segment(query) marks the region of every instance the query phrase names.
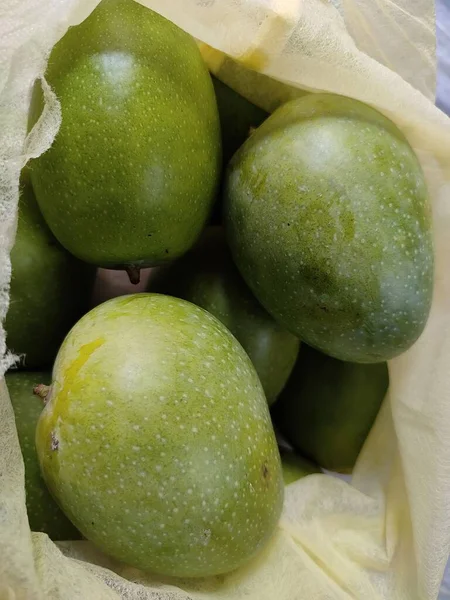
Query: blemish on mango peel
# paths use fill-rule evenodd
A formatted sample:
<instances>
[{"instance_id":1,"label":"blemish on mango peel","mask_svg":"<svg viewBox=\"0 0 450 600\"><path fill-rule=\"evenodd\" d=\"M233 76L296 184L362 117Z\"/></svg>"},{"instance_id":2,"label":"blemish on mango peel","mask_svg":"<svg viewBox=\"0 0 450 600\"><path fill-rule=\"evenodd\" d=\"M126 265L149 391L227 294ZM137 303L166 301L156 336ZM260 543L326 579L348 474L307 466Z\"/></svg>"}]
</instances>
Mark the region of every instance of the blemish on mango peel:
<instances>
[{"instance_id":1,"label":"blemish on mango peel","mask_svg":"<svg viewBox=\"0 0 450 600\"><path fill-rule=\"evenodd\" d=\"M79 372L95 351L105 343L105 338L98 338L92 342L82 345L79 351L78 356L71 364L66 370L64 376L64 381L69 383L75 379Z\"/></svg>"},{"instance_id":2,"label":"blemish on mango peel","mask_svg":"<svg viewBox=\"0 0 450 600\"><path fill-rule=\"evenodd\" d=\"M81 346L77 357L64 372L62 387L58 394L60 400L63 404L67 397L67 392L77 377L83 367L96 350L102 346L105 342L105 338L99 338Z\"/></svg>"}]
</instances>

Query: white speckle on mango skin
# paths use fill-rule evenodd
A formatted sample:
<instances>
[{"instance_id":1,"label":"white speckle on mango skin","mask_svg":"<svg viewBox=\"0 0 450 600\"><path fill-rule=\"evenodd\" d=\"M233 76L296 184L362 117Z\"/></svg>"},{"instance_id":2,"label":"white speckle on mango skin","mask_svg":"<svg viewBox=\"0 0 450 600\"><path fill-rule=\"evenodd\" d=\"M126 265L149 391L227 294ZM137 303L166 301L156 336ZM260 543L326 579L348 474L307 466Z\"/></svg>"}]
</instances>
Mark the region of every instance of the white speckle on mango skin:
<instances>
[{"instance_id":1,"label":"white speckle on mango skin","mask_svg":"<svg viewBox=\"0 0 450 600\"><path fill-rule=\"evenodd\" d=\"M51 399L43 411L37 428L36 443L43 473L48 485L62 507L84 535L107 553L128 564L148 571L177 576L206 576L230 571L244 563L261 548L273 531L282 508L283 486L279 455L266 401L260 382L248 357L237 341L221 323L205 311L185 301L157 294L138 294L114 299L99 306L82 318L69 334L61 348L54 367ZM51 450L51 434L57 424L59 448ZM204 368L205 356L211 363L211 368Z\"/></svg>"},{"instance_id":2,"label":"white speckle on mango skin","mask_svg":"<svg viewBox=\"0 0 450 600\"><path fill-rule=\"evenodd\" d=\"M421 334L430 311L434 273L434 259L430 211L425 179L417 158L407 141L394 124L373 109L352 99L328 94L314 94L285 104L257 129L232 160L225 189L225 219L228 239L235 261L247 283L261 303L277 320L307 343L334 357L351 362L380 362L390 359L409 348Z\"/></svg>"}]
</instances>

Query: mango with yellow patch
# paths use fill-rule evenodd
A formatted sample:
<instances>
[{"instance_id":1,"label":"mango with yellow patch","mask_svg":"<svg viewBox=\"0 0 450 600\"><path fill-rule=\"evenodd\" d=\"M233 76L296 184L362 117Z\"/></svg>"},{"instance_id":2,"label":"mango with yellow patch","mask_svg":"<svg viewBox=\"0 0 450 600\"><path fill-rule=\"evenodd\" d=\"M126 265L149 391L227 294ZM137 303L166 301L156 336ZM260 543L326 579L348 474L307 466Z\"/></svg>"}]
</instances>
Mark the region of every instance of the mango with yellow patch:
<instances>
[{"instance_id":1,"label":"mango with yellow patch","mask_svg":"<svg viewBox=\"0 0 450 600\"><path fill-rule=\"evenodd\" d=\"M284 489L278 450L263 389L251 361L235 338L216 318L190 302L157 294L137 294L108 301L89 312L70 332L58 353L47 403L39 421L36 440L41 467L48 486L74 524L104 552L132 566L162 574L178 576L206 576L227 572L246 562L261 549L272 534L281 511Z\"/></svg>"}]
</instances>

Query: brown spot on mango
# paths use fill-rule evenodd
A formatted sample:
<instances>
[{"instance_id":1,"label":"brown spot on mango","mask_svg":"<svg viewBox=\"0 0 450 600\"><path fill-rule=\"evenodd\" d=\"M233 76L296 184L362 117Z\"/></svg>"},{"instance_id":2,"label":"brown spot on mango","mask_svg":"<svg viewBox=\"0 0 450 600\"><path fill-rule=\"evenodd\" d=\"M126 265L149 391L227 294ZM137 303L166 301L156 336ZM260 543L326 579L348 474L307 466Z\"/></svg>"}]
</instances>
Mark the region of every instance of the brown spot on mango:
<instances>
[{"instance_id":1,"label":"brown spot on mango","mask_svg":"<svg viewBox=\"0 0 450 600\"><path fill-rule=\"evenodd\" d=\"M54 432L52 431L50 435L51 440L50 447L52 451L58 450L59 446L59 441L56 436Z\"/></svg>"}]
</instances>

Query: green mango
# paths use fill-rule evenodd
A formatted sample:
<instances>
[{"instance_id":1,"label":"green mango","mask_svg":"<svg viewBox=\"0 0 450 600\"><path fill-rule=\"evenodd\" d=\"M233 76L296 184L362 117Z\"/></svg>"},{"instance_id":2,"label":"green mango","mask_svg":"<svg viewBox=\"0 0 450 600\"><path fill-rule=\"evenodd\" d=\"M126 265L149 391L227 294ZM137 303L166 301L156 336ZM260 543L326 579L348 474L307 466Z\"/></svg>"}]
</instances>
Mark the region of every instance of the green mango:
<instances>
[{"instance_id":1,"label":"green mango","mask_svg":"<svg viewBox=\"0 0 450 600\"><path fill-rule=\"evenodd\" d=\"M58 353L46 404L38 423L36 437L38 455L46 483L70 519L84 535L106 553L131 566L161 574L186 577L209 576L234 570L255 555L272 535L281 512L284 489L279 453L264 393L254 367L239 343L220 321L202 309L186 301L158 294L143 293L113 299L93 309L74 326Z\"/></svg>"},{"instance_id":2,"label":"green mango","mask_svg":"<svg viewBox=\"0 0 450 600\"><path fill-rule=\"evenodd\" d=\"M35 431L37 422L42 411L42 400L33 393L33 388L39 383L49 383L51 374L39 372L11 372L6 374L5 378L15 416L17 431L24 462L25 478L26 504L30 529L37 532L45 532L52 540L71 540L81 538L80 534L59 508L50 494L41 476L35 445Z\"/></svg>"},{"instance_id":3,"label":"green mango","mask_svg":"<svg viewBox=\"0 0 450 600\"><path fill-rule=\"evenodd\" d=\"M234 154L249 136L252 130L260 125L270 114L252 103L214 76L212 76L219 114L222 140L223 163L225 167Z\"/></svg>"},{"instance_id":4,"label":"green mango","mask_svg":"<svg viewBox=\"0 0 450 600\"><path fill-rule=\"evenodd\" d=\"M219 319L233 334L241 344L251 359L261 381L269 406L273 403L284 386L291 372L298 354L299 340L275 322L255 298L241 277L232 260L226 243L223 229L219 227L211 227L205 233L198 244L180 260L160 271L156 277L150 279L149 291L164 293L187 300L205 309Z\"/></svg>"},{"instance_id":5,"label":"green mango","mask_svg":"<svg viewBox=\"0 0 450 600\"><path fill-rule=\"evenodd\" d=\"M226 180L224 215L228 241L235 261L250 288L261 303L283 326L309 344L339 359L362 363L383 362L407 350L419 337L428 318L432 295L434 263L431 219L425 180L418 160L404 136L393 123L372 108L349 98L327 94L313 94L283 105L257 129L232 159Z\"/></svg>"},{"instance_id":6,"label":"green mango","mask_svg":"<svg viewBox=\"0 0 450 600\"><path fill-rule=\"evenodd\" d=\"M7 335L7 347L16 354L23 355L22 363L27 369L46 368L52 365L59 347L68 331L81 315L88 309L95 277L95 269L72 256L56 240L46 224L38 208L28 176L24 174L19 202L18 228L15 241L11 254L12 273L10 291L10 304L4 325Z\"/></svg>"},{"instance_id":7,"label":"green mango","mask_svg":"<svg viewBox=\"0 0 450 600\"><path fill-rule=\"evenodd\" d=\"M341 361L326 355L302 343L296 364L289 380L272 411L273 420L283 437L300 453L325 469L345 473L351 472L362 447L375 420L387 391L389 383L387 363L369 364L360 364Z\"/></svg>"},{"instance_id":8,"label":"green mango","mask_svg":"<svg viewBox=\"0 0 450 600\"><path fill-rule=\"evenodd\" d=\"M288 485L311 474L321 473L321 470L311 462L304 458L292 452L285 451L281 453L281 457L283 477L285 485Z\"/></svg>"},{"instance_id":9,"label":"green mango","mask_svg":"<svg viewBox=\"0 0 450 600\"><path fill-rule=\"evenodd\" d=\"M127 268L131 279L138 281L139 268L164 263L181 255L193 245L210 215L221 171L220 122L211 78L193 38L163 17L132 0L103 0L84 22L70 29L52 51L45 76L61 102L62 125L51 148L33 162L32 179L38 202L46 220L57 238L73 255L98 266L109 268ZM35 122L42 110L42 99L38 89L32 104L31 125Z\"/></svg>"},{"instance_id":10,"label":"green mango","mask_svg":"<svg viewBox=\"0 0 450 600\"><path fill-rule=\"evenodd\" d=\"M212 79L215 91L220 121L222 145L222 155L223 169L225 170L228 163L234 154L250 135L252 131L262 123L269 115L267 112L250 102L227 85L212 75ZM222 197L220 193L214 207L210 221L211 225L218 225L222 223Z\"/></svg>"}]
</instances>

